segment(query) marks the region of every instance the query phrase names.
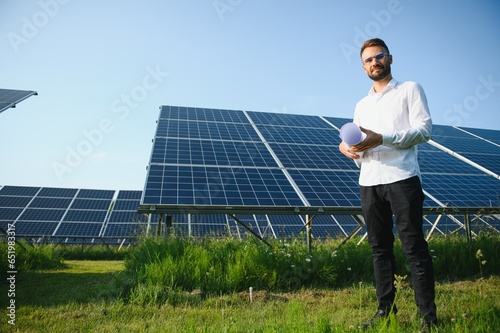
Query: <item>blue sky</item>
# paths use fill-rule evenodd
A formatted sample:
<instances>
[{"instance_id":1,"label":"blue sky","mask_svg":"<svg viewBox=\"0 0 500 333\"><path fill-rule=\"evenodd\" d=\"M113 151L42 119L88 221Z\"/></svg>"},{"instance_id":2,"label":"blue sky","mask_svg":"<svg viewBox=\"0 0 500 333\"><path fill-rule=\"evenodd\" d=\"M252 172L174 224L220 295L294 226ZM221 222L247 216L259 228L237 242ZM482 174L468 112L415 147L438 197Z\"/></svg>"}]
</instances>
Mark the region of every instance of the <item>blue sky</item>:
<instances>
[{"instance_id":1,"label":"blue sky","mask_svg":"<svg viewBox=\"0 0 500 333\"><path fill-rule=\"evenodd\" d=\"M304 1L294 0L103 1L51 0L28 1L2 0L0 4L0 89L36 90L39 94L0 114L0 185L143 190L160 104L172 105L318 115L351 118L355 103L367 93L371 83L362 70L358 52L360 44L367 38L380 37L386 41L393 56L393 75L396 79L417 81L425 88L434 123L500 130L500 2L492 0L450 2L427 0Z\"/></svg>"}]
</instances>

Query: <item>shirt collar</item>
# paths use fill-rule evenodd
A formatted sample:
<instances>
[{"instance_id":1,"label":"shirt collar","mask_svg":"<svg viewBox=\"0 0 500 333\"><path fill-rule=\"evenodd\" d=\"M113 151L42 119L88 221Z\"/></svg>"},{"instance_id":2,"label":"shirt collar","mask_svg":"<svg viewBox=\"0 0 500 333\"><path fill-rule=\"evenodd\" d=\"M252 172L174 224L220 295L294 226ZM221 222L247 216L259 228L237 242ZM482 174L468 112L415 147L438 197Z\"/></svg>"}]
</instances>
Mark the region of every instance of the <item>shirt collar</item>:
<instances>
[{"instance_id":1,"label":"shirt collar","mask_svg":"<svg viewBox=\"0 0 500 333\"><path fill-rule=\"evenodd\" d=\"M381 94L385 94L388 90L393 89L397 86L398 82L395 78L392 78L390 82L387 85L380 93ZM369 89L368 95L372 95L377 93L374 90L373 86Z\"/></svg>"}]
</instances>

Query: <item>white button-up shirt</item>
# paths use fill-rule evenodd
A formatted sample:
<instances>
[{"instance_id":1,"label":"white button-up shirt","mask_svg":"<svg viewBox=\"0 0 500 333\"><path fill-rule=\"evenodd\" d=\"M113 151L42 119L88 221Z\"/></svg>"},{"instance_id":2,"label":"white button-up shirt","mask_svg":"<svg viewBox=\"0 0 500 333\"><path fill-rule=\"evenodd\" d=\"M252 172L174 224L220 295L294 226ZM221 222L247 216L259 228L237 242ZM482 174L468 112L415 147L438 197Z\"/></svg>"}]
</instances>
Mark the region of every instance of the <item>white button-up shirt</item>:
<instances>
[{"instance_id":1,"label":"white button-up shirt","mask_svg":"<svg viewBox=\"0 0 500 333\"><path fill-rule=\"evenodd\" d=\"M382 145L365 152L361 159L355 160L360 169L359 185L368 186L387 184L406 179L416 175L420 177L420 172L418 160L417 144L428 142L432 129L432 123L425 93L420 85L414 82L398 82L393 78L386 87L379 93L375 92L372 87L367 96L360 100L356 105L353 122L360 126L383 135Z\"/></svg>"}]
</instances>

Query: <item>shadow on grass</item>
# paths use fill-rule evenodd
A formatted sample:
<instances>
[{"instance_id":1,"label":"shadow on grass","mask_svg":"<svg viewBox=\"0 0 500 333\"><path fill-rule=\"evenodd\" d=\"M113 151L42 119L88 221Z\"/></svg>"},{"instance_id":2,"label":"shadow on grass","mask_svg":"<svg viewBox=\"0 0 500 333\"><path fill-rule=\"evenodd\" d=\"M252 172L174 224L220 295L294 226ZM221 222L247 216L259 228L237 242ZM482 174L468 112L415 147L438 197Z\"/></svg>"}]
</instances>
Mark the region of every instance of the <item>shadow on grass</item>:
<instances>
[{"instance_id":1,"label":"shadow on grass","mask_svg":"<svg viewBox=\"0 0 500 333\"><path fill-rule=\"evenodd\" d=\"M123 292L124 288L123 272L118 271L98 273L84 272L80 273L76 272L66 272L60 270L55 272L20 272L16 274L15 287L15 301L17 307L28 306L53 307L73 303L89 303L97 301L112 301L118 299ZM0 285L0 294L7 295L11 286L5 278ZM9 300L2 297L0 304L2 308L8 305Z\"/></svg>"}]
</instances>

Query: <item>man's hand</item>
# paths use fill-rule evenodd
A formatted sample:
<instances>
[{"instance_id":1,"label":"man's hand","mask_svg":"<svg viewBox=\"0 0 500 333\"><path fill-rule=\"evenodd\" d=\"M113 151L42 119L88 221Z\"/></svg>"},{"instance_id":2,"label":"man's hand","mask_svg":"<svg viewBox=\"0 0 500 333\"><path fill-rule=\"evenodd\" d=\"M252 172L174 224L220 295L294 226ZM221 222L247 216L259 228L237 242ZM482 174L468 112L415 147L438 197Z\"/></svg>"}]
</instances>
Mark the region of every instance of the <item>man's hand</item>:
<instances>
[{"instance_id":1,"label":"man's hand","mask_svg":"<svg viewBox=\"0 0 500 333\"><path fill-rule=\"evenodd\" d=\"M352 159L359 159L360 157L360 156L351 151L349 147L343 142L341 142L339 146L339 150L346 156Z\"/></svg>"},{"instance_id":2,"label":"man's hand","mask_svg":"<svg viewBox=\"0 0 500 333\"><path fill-rule=\"evenodd\" d=\"M361 157L355 153L360 152L364 152L368 150L372 149L382 144L383 139L381 134L372 131L364 128L360 127L361 131L365 133L367 137L363 141L356 145L351 146L350 149L343 141L339 146L339 150L346 156L352 159L358 159Z\"/></svg>"},{"instance_id":3,"label":"man's hand","mask_svg":"<svg viewBox=\"0 0 500 333\"><path fill-rule=\"evenodd\" d=\"M374 148L377 147L382 144L383 140L383 138L381 134L372 131L364 128L360 127L361 131L365 133L366 137L363 141L358 144L351 147L351 151L354 152L363 152Z\"/></svg>"}]
</instances>

